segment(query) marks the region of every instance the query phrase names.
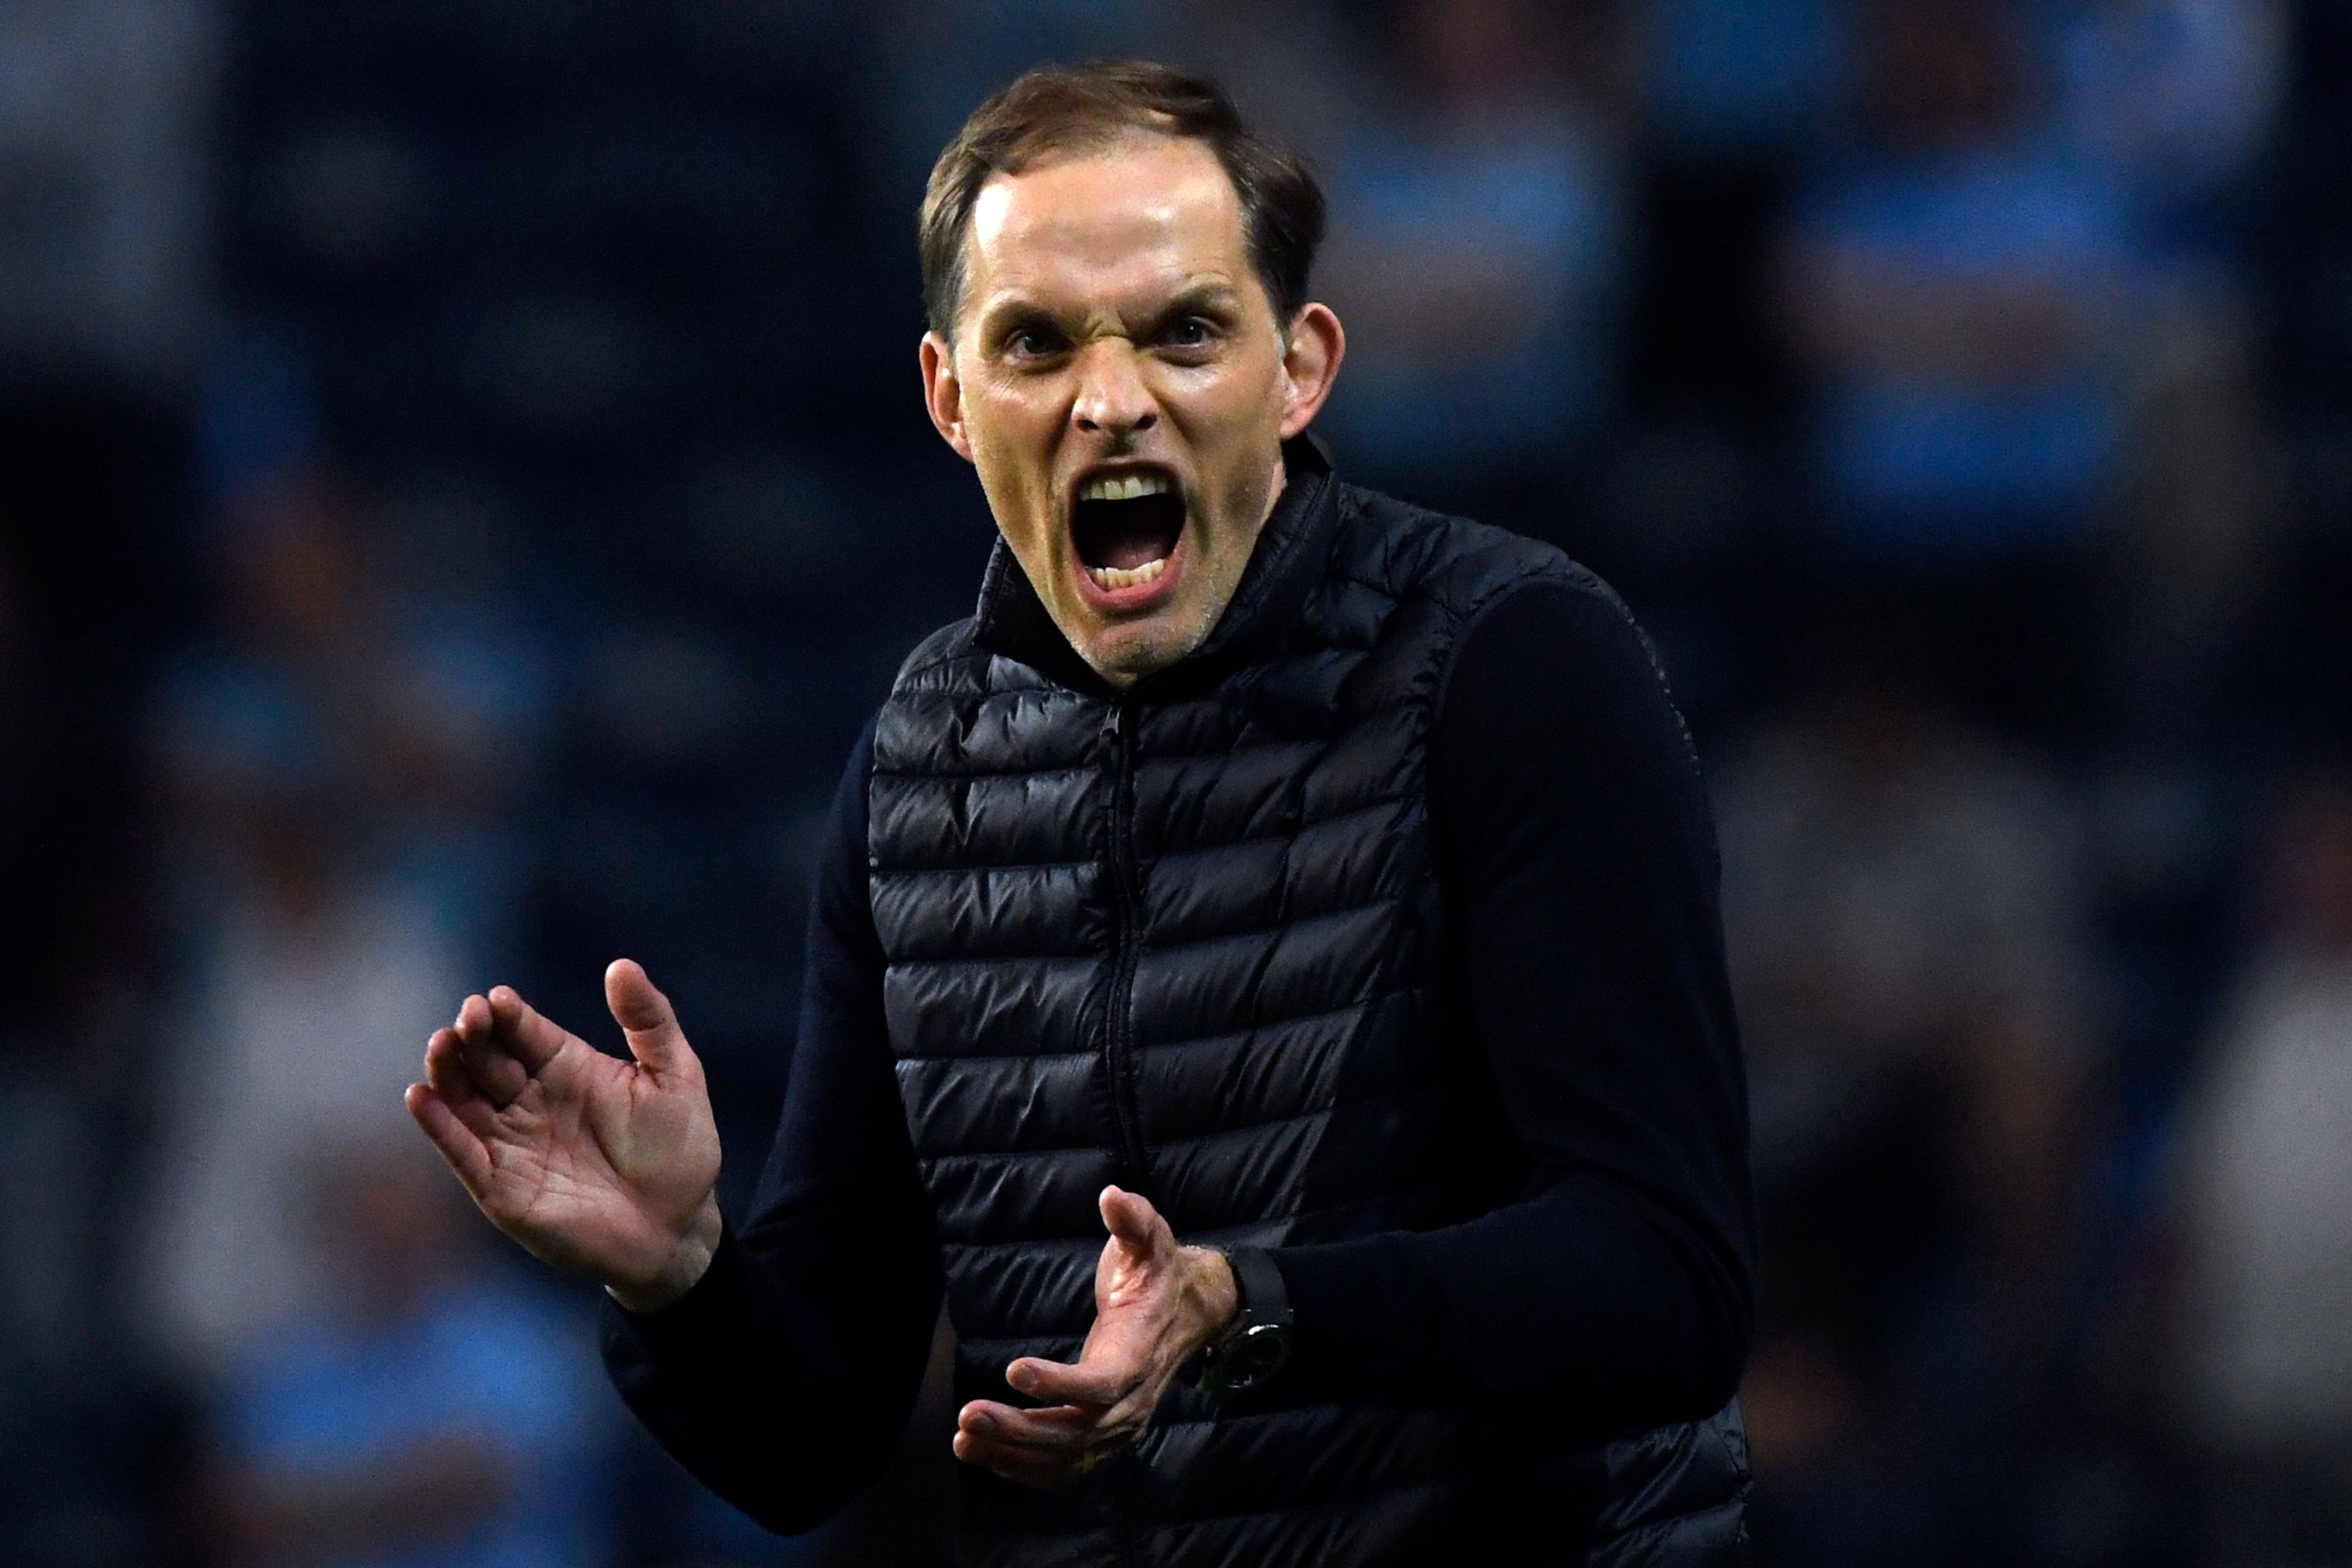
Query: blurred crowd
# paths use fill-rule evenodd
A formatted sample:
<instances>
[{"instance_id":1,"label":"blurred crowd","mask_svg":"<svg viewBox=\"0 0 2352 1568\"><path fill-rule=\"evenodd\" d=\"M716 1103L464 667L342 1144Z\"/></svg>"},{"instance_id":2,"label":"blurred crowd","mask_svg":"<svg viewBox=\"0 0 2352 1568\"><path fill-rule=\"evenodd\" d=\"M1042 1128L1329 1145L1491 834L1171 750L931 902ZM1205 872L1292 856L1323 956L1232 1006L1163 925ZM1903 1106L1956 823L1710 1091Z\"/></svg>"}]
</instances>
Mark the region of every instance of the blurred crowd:
<instances>
[{"instance_id":1,"label":"blurred crowd","mask_svg":"<svg viewBox=\"0 0 2352 1568\"><path fill-rule=\"evenodd\" d=\"M2352 1555L2352 11L2333 0L12 0L0 20L0 1562L46 1564L747 1564L940 1562L945 1434L930 1395L898 1468L856 1511L810 1539L775 1542L703 1492L631 1428L595 1366L591 1295L526 1264L471 1216L397 1106L427 1035L466 991L502 980L608 1047L597 977L625 952L669 991L710 1071L736 1204L759 1167L791 1051L806 857L848 744L915 637L967 610L992 532L980 493L921 416L912 215L931 155L980 96L1036 60L1144 53L1208 71L1318 168L1334 211L1318 289L1349 323L1351 356L1322 428L1346 476L1557 542L1620 585L1655 636L1706 761L1724 840L1724 915L1748 1049L1765 1246L1759 1338L1747 1385L1762 1564L2343 1564Z\"/></svg>"}]
</instances>

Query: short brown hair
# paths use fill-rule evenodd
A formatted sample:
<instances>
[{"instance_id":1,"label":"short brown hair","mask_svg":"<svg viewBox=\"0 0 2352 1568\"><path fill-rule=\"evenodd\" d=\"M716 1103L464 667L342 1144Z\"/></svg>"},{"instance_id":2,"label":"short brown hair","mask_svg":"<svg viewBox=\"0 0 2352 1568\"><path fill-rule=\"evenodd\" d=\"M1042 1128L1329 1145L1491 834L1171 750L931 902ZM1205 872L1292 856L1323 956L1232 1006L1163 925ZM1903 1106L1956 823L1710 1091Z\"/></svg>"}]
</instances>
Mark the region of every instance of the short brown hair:
<instances>
[{"instance_id":1,"label":"short brown hair","mask_svg":"<svg viewBox=\"0 0 2352 1568\"><path fill-rule=\"evenodd\" d=\"M1101 146L1137 131L1204 142L1214 152L1234 187L1243 213L1251 260L1281 323L1289 322L1307 301L1309 272L1325 225L1325 197L1299 158L1250 133L1229 98L1212 82L1154 62L1113 60L1032 69L982 103L942 152L929 177L919 223L925 309L930 328L951 339L964 284L964 237L980 190L996 174L1017 174L1047 154Z\"/></svg>"}]
</instances>

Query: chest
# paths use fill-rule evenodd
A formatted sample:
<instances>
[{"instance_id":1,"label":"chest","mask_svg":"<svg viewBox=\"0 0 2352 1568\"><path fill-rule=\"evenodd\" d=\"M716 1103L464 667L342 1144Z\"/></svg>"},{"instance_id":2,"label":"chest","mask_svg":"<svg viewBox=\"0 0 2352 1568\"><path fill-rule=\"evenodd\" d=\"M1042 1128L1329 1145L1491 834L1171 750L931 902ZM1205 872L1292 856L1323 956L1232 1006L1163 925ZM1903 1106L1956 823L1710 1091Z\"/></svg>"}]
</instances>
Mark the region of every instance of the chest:
<instances>
[{"instance_id":1,"label":"chest","mask_svg":"<svg viewBox=\"0 0 2352 1568\"><path fill-rule=\"evenodd\" d=\"M878 728L868 827L873 912L886 956L885 1004L902 1098L944 1237L1099 1234L1093 1195L1112 1180L1150 1194L1182 1229L1211 1229L1305 1208L1329 1129L1403 1085L1414 996L1426 982L1436 910L1424 803L1427 706L1393 691L1379 648L1321 648L1251 667L1192 697L1154 702L1098 700L1048 685L1000 660L977 659L954 681L895 694Z\"/></svg>"}]
</instances>

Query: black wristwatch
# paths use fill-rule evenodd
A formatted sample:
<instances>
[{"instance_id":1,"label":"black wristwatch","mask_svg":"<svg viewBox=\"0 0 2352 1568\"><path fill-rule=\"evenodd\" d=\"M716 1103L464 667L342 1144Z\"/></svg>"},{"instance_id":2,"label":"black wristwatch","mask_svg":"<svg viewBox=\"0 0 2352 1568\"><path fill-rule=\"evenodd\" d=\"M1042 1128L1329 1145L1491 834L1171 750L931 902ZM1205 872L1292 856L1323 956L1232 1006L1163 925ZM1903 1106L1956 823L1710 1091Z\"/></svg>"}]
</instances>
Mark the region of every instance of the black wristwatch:
<instances>
[{"instance_id":1,"label":"black wristwatch","mask_svg":"<svg viewBox=\"0 0 2352 1568\"><path fill-rule=\"evenodd\" d=\"M1202 1353L1196 1386L1202 1393L1223 1395L1259 1389L1285 1365L1291 1350L1293 1314L1282 1274L1269 1253L1263 1248L1246 1247L1224 1251L1240 1300L1234 1320Z\"/></svg>"}]
</instances>

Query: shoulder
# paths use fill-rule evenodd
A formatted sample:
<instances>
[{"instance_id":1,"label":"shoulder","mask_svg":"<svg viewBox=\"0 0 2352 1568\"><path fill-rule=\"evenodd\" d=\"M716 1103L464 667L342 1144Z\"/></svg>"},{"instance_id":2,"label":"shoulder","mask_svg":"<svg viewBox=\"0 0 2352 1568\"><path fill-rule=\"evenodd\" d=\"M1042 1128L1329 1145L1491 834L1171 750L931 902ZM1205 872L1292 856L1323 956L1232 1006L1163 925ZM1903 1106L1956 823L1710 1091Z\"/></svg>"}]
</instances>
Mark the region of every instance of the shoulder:
<instances>
[{"instance_id":1,"label":"shoulder","mask_svg":"<svg viewBox=\"0 0 2352 1568\"><path fill-rule=\"evenodd\" d=\"M1516 580L1482 599L1453 648L1447 688L1486 686L1504 678L1569 700L1614 686L1650 700L1668 696L1668 680L1655 647L1619 595L1588 572L1580 579L1529 577Z\"/></svg>"},{"instance_id":2,"label":"shoulder","mask_svg":"<svg viewBox=\"0 0 2352 1568\"><path fill-rule=\"evenodd\" d=\"M1631 726L1655 730L1693 770L1697 757L1655 647L1621 595L1602 578L1553 545L1356 487L1343 487L1330 576L1340 594L1378 598L1407 621L1435 626L1434 704L1441 738L1474 733L1489 742L1537 727L1605 734Z\"/></svg>"},{"instance_id":3,"label":"shoulder","mask_svg":"<svg viewBox=\"0 0 2352 1568\"><path fill-rule=\"evenodd\" d=\"M902 661L885 705L929 705L940 698L961 700L1018 697L1043 689L1062 690L1062 684L1046 671L997 647L983 634L980 617L968 617L944 626L922 639Z\"/></svg>"},{"instance_id":4,"label":"shoulder","mask_svg":"<svg viewBox=\"0 0 2352 1568\"><path fill-rule=\"evenodd\" d=\"M937 629L919 642L902 662L893 683L893 691L935 687L949 683L957 668L976 660L984 662L987 656L976 646L976 618L968 616Z\"/></svg>"},{"instance_id":5,"label":"shoulder","mask_svg":"<svg viewBox=\"0 0 2352 1568\"><path fill-rule=\"evenodd\" d=\"M1570 770L1633 769L1659 786L1672 781L1677 789L1701 778L1699 754L1654 646L1620 597L1596 576L1580 570L1576 577L1528 576L1487 597L1456 638L1438 689L1435 723L1441 770L1463 774L1535 764L1535 771L1555 780Z\"/></svg>"},{"instance_id":6,"label":"shoulder","mask_svg":"<svg viewBox=\"0 0 2352 1568\"><path fill-rule=\"evenodd\" d=\"M975 621L970 617L940 628L920 641L902 662L881 705L869 721L853 752L836 799L835 820L844 829L866 818L865 793L877 766L886 773L916 763L935 746L940 731L951 723L950 714L984 681L975 666L986 662L974 645Z\"/></svg>"},{"instance_id":7,"label":"shoulder","mask_svg":"<svg viewBox=\"0 0 2352 1568\"><path fill-rule=\"evenodd\" d=\"M1502 599L1532 588L1543 589L1548 599L1586 597L1623 615L1622 603L1599 577L1555 546L1475 521L1435 511L1373 490L1342 485L1339 497L1340 526L1334 546L1330 575L1340 582L1402 602L1420 601L1465 626Z\"/></svg>"}]
</instances>

